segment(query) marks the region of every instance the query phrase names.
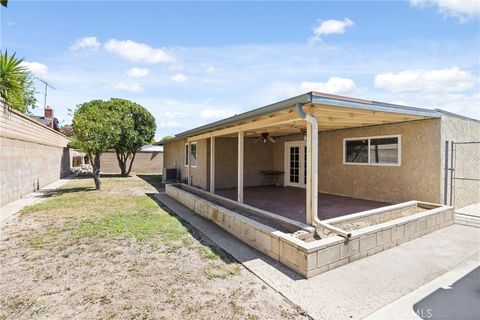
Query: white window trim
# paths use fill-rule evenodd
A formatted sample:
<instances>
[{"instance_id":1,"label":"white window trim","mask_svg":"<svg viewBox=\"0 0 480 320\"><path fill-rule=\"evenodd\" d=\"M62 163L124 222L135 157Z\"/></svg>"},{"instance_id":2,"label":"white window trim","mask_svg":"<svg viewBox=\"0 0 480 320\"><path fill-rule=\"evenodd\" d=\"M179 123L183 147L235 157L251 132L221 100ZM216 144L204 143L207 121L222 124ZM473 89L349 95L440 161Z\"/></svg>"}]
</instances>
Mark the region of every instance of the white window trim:
<instances>
[{"instance_id":1,"label":"white window trim","mask_svg":"<svg viewBox=\"0 0 480 320\"><path fill-rule=\"evenodd\" d=\"M394 166L398 167L401 166L402 153L401 150L402 150L401 135L400 134L396 135L392 135L372 136L365 137L343 138L343 165L350 165L371 166ZM370 163L370 139L376 139L378 138L398 138L398 163ZM346 162L346 141L356 141L359 140L368 140L368 162L364 163Z\"/></svg>"},{"instance_id":2,"label":"white window trim","mask_svg":"<svg viewBox=\"0 0 480 320\"><path fill-rule=\"evenodd\" d=\"M196 141L194 142L190 142L190 145L194 145L197 147L195 149L197 153L197 157L195 159L195 165L191 164L192 169L193 168L196 168L198 164L198 146ZM189 155L192 155L193 158L192 150L191 146L189 148ZM192 160L190 157L189 161L190 159L189 163L191 163L191 159Z\"/></svg>"},{"instance_id":3,"label":"white window trim","mask_svg":"<svg viewBox=\"0 0 480 320\"><path fill-rule=\"evenodd\" d=\"M185 143L183 151L183 152L185 158L184 159L184 166L187 167L189 166L190 161L189 156L190 152L190 148L189 143ZM188 150L186 154L185 153L186 149L185 147L188 147ZM187 162L188 160L188 164Z\"/></svg>"}]
</instances>

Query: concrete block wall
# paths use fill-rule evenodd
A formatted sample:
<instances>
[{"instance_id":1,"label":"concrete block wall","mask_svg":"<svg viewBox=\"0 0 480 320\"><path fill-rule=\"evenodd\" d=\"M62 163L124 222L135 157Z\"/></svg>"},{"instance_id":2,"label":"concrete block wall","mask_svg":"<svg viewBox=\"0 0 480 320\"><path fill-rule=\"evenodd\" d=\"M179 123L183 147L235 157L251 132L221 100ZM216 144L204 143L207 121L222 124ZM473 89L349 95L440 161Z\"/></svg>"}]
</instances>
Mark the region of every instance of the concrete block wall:
<instances>
[{"instance_id":1,"label":"concrete block wall","mask_svg":"<svg viewBox=\"0 0 480 320\"><path fill-rule=\"evenodd\" d=\"M21 198L32 192L61 178L70 173L71 155L67 145L70 140L60 133L39 123L23 114L8 108L0 102L0 206Z\"/></svg>"},{"instance_id":2,"label":"concrete block wall","mask_svg":"<svg viewBox=\"0 0 480 320\"><path fill-rule=\"evenodd\" d=\"M132 173L149 173L162 174L163 168L163 152L137 152L133 165L132 169ZM116 156L116 153L113 151L110 151L102 153L101 158L101 169L102 173L120 174L120 170ZM130 161L128 161L129 166Z\"/></svg>"},{"instance_id":3,"label":"concrete block wall","mask_svg":"<svg viewBox=\"0 0 480 320\"><path fill-rule=\"evenodd\" d=\"M288 267L304 277L308 278L391 248L429 233L454 224L454 207L438 206L429 210L352 232L352 237L348 240L338 236L333 236L322 239L307 242L298 238L293 234L281 232L263 224L259 223L172 185L166 185L166 194L196 213L213 222L247 244ZM371 215L380 214L386 214L408 208L404 203L383 208L372 210ZM418 201L413 201L408 204L413 207L419 205ZM343 218L349 222L349 215ZM338 224L342 218L335 218Z\"/></svg>"}]
</instances>

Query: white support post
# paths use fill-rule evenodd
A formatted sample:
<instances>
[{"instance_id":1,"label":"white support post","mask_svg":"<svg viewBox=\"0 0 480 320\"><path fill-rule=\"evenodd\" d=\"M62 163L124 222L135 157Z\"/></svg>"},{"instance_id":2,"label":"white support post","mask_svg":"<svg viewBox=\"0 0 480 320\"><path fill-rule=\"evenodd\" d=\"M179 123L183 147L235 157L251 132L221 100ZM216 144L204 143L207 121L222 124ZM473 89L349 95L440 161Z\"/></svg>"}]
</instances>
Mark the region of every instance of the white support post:
<instances>
[{"instance_id":1,"label":"white support post","mask_svg":"<svg viewBox=\"0 0 480 320\"><path fill-rule=\"evenodd\" d=\"M312 203L312 220L318 220L318 184L319 154L319 133L318 126L317 122L312 124L311 141L312 149L311 147L312 161L311 174L312 194L311 205Z\"/></svg>"},{"instance_id":2,"label":"white support post","mask_svg":"<svg viewBox=\"0 0 480 320\"><path fill-rule=\"evenodd\" d=\"M215 192L215 137L211 137L210 140L210 191L213 195Z\"/></svg>"},{"instance_id":3,"label":"white support post","mask_svg":"<svg viewBox=\"0 0 480 320\"><path fill-rule=\"evenodd\" d=\"M244 132L239 130L238 135L238 169L237 190L237 201L241 203L243 203L243 189L244 167Z\"/></svg>"},{"instance_id":4,"label":"white support post","mask_svg":"<svg viewBox=\"0 0 480 320\"><path fill-rule=\"evenodd\" d=\"M313 225L312 204L312 131L311 124L307 122L307 131L306 144L307 170L306 193L306 221L308 225Z\"/></svg>"},{"instance_id":5,"label":"white support post","mask_svg":"<svg viewBox=\"0 0 480 320\"><path fill-rule=\"evenodd\" d=\"M190 185L192 184L191 177L191 156L190 158L191 152L191 144L192 143L188 142L188 155L187 153L188 163L187 171L188 177L188 185Z\"/></svg>"}]
</instances>

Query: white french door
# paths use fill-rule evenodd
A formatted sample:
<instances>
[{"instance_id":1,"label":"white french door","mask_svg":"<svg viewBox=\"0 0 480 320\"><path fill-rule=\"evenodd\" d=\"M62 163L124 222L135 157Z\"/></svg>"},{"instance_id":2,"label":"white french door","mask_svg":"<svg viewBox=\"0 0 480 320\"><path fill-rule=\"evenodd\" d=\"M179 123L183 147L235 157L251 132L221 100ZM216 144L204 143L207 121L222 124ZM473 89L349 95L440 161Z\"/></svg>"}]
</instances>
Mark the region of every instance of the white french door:
<instances>
[{"instance_id":1,"label":"white french door","mask_svg":"<svg viewBox=\"0 0 480 320\"><path fill-rule=\"evenodd\" d=\"M306 187L306 145L305 141L293 141L291 142L285 142L285 169L284 186Z\"/></svg>"}]
</instances>

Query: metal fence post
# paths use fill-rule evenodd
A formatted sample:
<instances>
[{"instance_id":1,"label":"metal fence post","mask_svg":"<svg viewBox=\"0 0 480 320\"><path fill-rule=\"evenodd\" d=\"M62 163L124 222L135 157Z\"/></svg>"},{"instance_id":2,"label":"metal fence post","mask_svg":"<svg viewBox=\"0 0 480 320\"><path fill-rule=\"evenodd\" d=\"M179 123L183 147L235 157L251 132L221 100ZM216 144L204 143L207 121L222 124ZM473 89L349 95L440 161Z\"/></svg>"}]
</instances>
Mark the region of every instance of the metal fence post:
<instances>
[{"instance_id":1,"label":"metal fence post","mask_svg":"<svg viewBox=\"0 0 480 320\"><path fill-rule=\"evenodd\" d=\"M448 189L448 160L449 146L449 142L447 139L445 142L445 158L444 177L444 205L447 205Z\"/></svg>"}]
</instances>

